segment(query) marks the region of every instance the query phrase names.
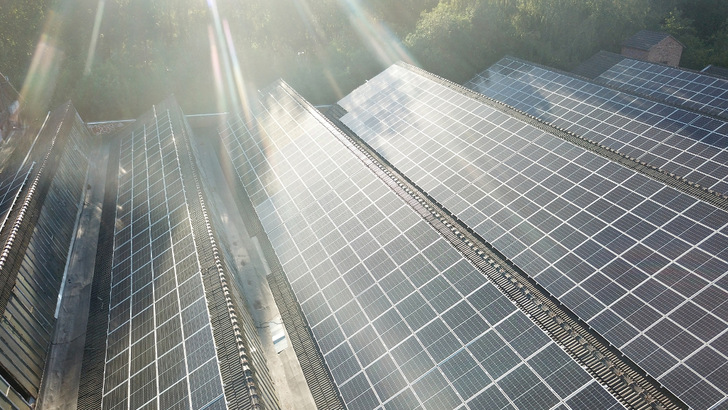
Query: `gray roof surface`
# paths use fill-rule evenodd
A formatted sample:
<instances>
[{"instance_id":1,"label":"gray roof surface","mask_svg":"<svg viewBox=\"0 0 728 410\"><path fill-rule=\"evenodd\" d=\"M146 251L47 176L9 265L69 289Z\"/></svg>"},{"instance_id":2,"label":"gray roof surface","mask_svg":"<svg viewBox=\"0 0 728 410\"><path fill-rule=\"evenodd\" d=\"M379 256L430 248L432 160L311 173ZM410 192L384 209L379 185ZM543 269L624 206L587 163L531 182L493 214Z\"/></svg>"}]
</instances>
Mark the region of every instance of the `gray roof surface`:
<instances>
[{"instance_id":1,"label":"gray roof surface","mask_svg":"<svg viewBox=\"0 0 728 410\"><path fill-rule=\"evenodd\" d=\"M600 51L587 60L583 62L573 70L573 73L590 79L594 79L618 63L626 58L622 55L606 51Z\"/></svg>"},{"instance_id":2,"label":"gray roof surface","mask_svg":"<svg viewBox=\"0 0 728 410\"><path fill-rule=\"evenodd\" d=\"M647 51L662 41L666 38L671 36L667 33L663 32L658 32L646 30L642 30L626 40L623 44L623 46Z\"/></svg>"},{"instance_id":3,"label":"gray roof surface","mask_svg":"<svg viewBox=\"0 0 728 410\"><path fill-rule=\"evenodd\" d=\"M728 78L728 68L724 67L718 66L712 64L705 67L702 71L701 69L701 73L706 74Z\"/></svg>"}]
</instances>

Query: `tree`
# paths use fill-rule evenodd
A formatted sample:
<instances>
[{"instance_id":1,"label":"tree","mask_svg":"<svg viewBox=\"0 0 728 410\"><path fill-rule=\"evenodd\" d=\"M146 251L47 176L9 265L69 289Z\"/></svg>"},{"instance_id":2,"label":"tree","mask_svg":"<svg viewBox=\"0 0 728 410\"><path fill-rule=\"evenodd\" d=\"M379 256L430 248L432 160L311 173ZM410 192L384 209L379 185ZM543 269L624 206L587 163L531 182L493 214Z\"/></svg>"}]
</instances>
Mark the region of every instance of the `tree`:
<instances>
[{"instance_id":1,"label":"tree","mask_svg":"<svg viewBox=\"0 0 728 410\"><path fill-rule=\"evenodd\" d=\"M705 42L698 36L692 20L684 16L683 12L678 9L674 9L665 20L661 27L661 29L677 38L685 46L681 59L681 65L686 67L698 69L704 67L709 59L709 50Z\"/></svg>"},{"instance_id":2,"label":"tree","mask_svg":"<svg viewBox=\"0 0 728 410\"><path fill-rule=\"evenodd\" d=\"M400 58L412 57L426 69L455 81L464 81L507 54L568 70L600 49L616 51L624 38L643 28L666 29L686 45L683 63L697 69L712 62L725 65L728 58L728 3L723 0L284 0L246 0L243 8L238 0L21 0L0 3L0 69L20 88L42 33L57 53L51 65L57 80L52 106L72 98L86 120L132 117L174 92L184 109L190 112L214 109L216 101L234 101L239 90L233 75L236 70L242 75L245 89L256 90L281 76L315 103L331 103ZM223 91L215 87L213 66L219 64L226 78ZM101 17L98 33L93 30L97 15ZM217 34L225 25L230 32ZM698 29L692 21L701 21Z\"/></svg>"},{"instance_id":3,"label":"tree","mask_svg":"<svg viewBox=\"0 0 728 410\"><path fill-rule=\"evenodd\" d=\"M475 5L471 3L458 1L442 1L435 8L422 14L415 31L407 36L406 43L417 60L424 68L442 76L456 80L462 80L476 69L480 55L480 43L474 32L472 19L474 14Z\"/></svg>"},{"instance_id":4,"label":"tree","mask_svg":"<svg viewBox=\"0 0 728 410\"><path fill-rule=\"evenodd\" d=\"M694 26L694 34L703 40L707 40L722 29L724 23L728 17L728 2L721 0L680 0L677 7L681 12L682 16L694 22L700 22L700 24Z\"/></svg>"},{"instance_id":5,"label":"tree","mask_svg":"<svg viewBox=\"0 0 728 410\"><path fill-rule=\"evenodd\" d=\"M0 2L0 72L9 77L11 81L16 87L20 87L23 83L39 38L41 29L44 23L49 0L32 1Z\"/></svg>"},{"instance_id":6,"label":"tree","mask_svg":"<svg viewBox=\"0 0 728 410\"><path fill-rule=\"evenodd\" d=\"M517 10L513 17L514 31L521 44L519 50L525 58L549 65L569 69L601 49L615 50L626 33L632 33L643 28L645 19L650 13L650 0L556 0L552 1L534 0L519 0L516 5Z\"/></svg>"}]
</instances>

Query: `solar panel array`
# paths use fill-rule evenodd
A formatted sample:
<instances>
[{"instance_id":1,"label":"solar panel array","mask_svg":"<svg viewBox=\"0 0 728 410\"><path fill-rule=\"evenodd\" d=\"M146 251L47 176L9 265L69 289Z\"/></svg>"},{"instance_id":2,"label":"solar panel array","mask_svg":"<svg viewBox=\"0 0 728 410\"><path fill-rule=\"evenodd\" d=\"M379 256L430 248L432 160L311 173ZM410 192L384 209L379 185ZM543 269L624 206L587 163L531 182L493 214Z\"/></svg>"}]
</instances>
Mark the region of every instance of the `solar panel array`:
<instances>
[{"instance_id":1,"label":"solar panel array","mask_svg":"<svg viewBox=\"0 0 728 410\"><path fill-rule=\"evenodd\" d=\"M141 120L121 139L118 183L117 210L111 283L102 409L174 408L225 409L226 405L197 251L188 202L196 200L196 195L185 190L177 145L185 141L179 136L180 125L168 110L161 109Z\"/></svg>"},{"instance_id":2,"label":"solar panel array","mask_svg":"<svg viewBox=\"0 0 728 410\"><path fill-rule=\"evenodd\" d=\"M0 175L0 218L1 224L0 229L3 229L7 223L7 217L13 204L17 202L17 198L21 189L26 182L35 165L31 162L30 164L26 164L18 169L9 170L5 173Z\"/></svg>"},{"instance_id":3,"label":"solar panel array","mask_svg":"<svg viewBox=\"0 0 728 410\"><path fill-rule=\"evenodd\" d=\"M0 364L13 387L37 396L54 330L56 304L83 191L87 168L88 136L84 125L68 104L55 110L50 125L42 131L37 149L30 153L15 150L5 168L0 189L0 223L6 255L2 257L3 296L7 298L2 303L2 320L0 324ZM51 154L56 155L57 161L48 160ZM0 395L13 396L8 392L0 392Z\"/></svg>"},{"instance_id":4,"label":"solar panel array","mask_svg":"<svg viewBox=\"0 0 728 410\"><path fill-rule=\"evenodd\" d=\"M88 164L88 135L82 122L75 116L65 120L75 120L67 135L59 135L58 139L67 140L54 173L45 172L41 177L50 184L47 195L42 200L42 206L21 262L10 298L5 308L4 320L0 325L0 339L7 341L0 349L0 362L8 369L17 369L13 376L36 395L42 378L46 358L54 332L56 303L61 284L83 192ZM26 178L20 171L16 179ZM21 200L14 207L22 207ZM8 366L7 359L13 364Z\"/></svg>"},{"instance_id":5,"label":"solar panel array","mask_svg":"<svg viewBox=\"0 0 728 410\"><path fill-rule=\"evenodd\" d=\"M530 408L584 408L586 403L606 410L622 406L504 296L486 278L407 205L352 152L352 146L282 83L261 94L261 109L251 118L231 121L220 137L267 233L343 399L349 409Z\"/></svg>"},{"instance_id":6,"label":"solar panel array","mask_svg":"<svg viewBox=\"0 0 728 410\"><path fill-rule=\"evenodd\" d=\"M338 103L349 112L340 120L408 177L512 261L668 389L693 408L705 409L725 401L728 390L728 249L728 213L589 152L466 95L464 91L395 64Z\"/></svg>"},{"instance_id":7,"label":"solar panel array","mask_svg":"<svg viewBox=\"0 0 728 410\"><path fill-rule=\"evenodd\" d=\"M627 94L515 59L506 57L468 82L465 86L494 99L501 101L520 110L610 148L721 193L728 194L728 123L713 118Z\"/></svg>"},{"instance_id":8,"label":"solar panel array","mask_svg":"<svg viewBox=\"0 0 728 410\"><path fill-rule=\"evenodd\" d=\"M702 73L687 70L653 63L625 58L601 74L598 78L608 85L646 95L656 99L680 106L705 112L717 116L728 118L728 79L716 77Z\"/></svg>"}]
</instances>

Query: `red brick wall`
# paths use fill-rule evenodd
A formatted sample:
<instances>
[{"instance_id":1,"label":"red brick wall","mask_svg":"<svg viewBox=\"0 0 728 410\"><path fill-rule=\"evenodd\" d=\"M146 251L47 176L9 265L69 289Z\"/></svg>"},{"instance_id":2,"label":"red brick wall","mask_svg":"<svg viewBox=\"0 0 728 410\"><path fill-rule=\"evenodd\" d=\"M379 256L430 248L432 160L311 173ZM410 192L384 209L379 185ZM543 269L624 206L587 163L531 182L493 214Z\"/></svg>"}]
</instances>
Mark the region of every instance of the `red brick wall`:
<instances>
[{"instance_id":1,"label":"red brick wall","mask_svg":"<svg viewBox=\"0 0 728 410\"><path fill-rule=\"evenodd\" d=\"M671 37L667 37L648 51L641 50L627 47L623 47L621 54L627 57L637 59L674 66L679 66L681 55L684 47L677 41Z\"/></svg>"},{"instance_id":2,"label":"red brick wall","mask_svg":"<svg viewBox=\"0 0 728 410\"><path fill-rule=\"evenodd\" d=\"M651 49L648 54L647 60L653 62L665 64L673 66L679 66L679 64L683 48L681 44L671 37L667 37Z\"/></svg>"}]
</instances>

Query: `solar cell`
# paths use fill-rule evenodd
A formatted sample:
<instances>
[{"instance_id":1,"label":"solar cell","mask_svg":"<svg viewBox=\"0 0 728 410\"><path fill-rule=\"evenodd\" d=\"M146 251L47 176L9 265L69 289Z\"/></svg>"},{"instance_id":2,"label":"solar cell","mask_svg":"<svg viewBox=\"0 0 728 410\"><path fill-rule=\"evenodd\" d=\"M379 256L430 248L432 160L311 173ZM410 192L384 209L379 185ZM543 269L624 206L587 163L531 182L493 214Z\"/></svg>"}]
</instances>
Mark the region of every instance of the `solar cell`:
<instances>
[{"instance_id":1,"label":"solar cell","mask_svg":"<svg viewBox=\"0 0 728 410\"><path fill-rule=\"evenodd\" d=\"M621 92L512 58L506 57L468 82L465 86L557 126L566 129L609 148L718 192L728 195L728 123L709 117Z\"/></svg>"},{"instance_id":2,"label":"solar cell","mask_svg":"<svg viewBox=\"0 0 728 410\"><path fill-rule=\"evenodd\" d=\"M10 211L12 204L15 202L20 190L27 180L34 166L34 162L30 164L26 164L16 171L12 170L9 171L0 176L0 219L2 222L2 226L5 226L7 216Z\"/></svg>"},{"instance_id":3,"label":"solar cell","mask_svg":"<svg viewBox=\"0 0 728 410\"><path fill-rule=\"evenodd\" d=\"M0 175L0 228L3 232L4 255L0 261L3 285L2 302L3 319L0 325L0 361L4 371L3 378L13 386L8 390L7 384L1 396L9 395L21 408L29 397L37 397L53 337L59 290L63 290L64 269L78 214L88 163L87 131L70 104L65 104L49 114L45 124L31 145L29 133L16 135L3 149L9 156ZM31 146L23 147L30 152L23 152L15 143L26 140ZM26 392L21 400L13 389Z\"/></svg>"},{"instance_id":4,"label":"solar cell","mask_svg":"<svg viewBox=\"0 0 728 410\"><path fill-rule=\"evenodd\" d=\"M642 332L657 345L657 351L676 361L684 359L690 348L708 344L726 356L728 351L708 334L699 335L697 328L684 328L670 320L677 309L694 297L724 289L702 268L710 261L719 267L717 277L724 277L728 269L726 261L709 243L728 243L724 232L728 219L727 213L584 150L475 99L466 105L465 91L439 82L404 66L394 65L339 102L348 112L340 120L407 176L417 168L427 173L412 179L487 241L492 244L585 321L603 328L601 334L618 348L624 348ZM633 295L651 278L664 285L672 306L653 306L654 300ZM474 175L468 187L480 193L461 195L463 190L434 191L452 175ZM433 154L425 161L415 163L408 158L406 142L427 148ZM693 236L667 227L682 217L703 232ZM720 334L728 328L728 316L701 307L702 312L713 320ZM688 214L698 207L720 217L712 221L692 219ZM445 124L456 120L462 124L467 121L476 125L459 134ZM629 358L646 368L651 357L634 350ZM708 375L703 368L685 368L702 383ZM610 189L601 195L590 194L589 187L603 184ZM658 232L667 243L656 241L649 248L644 241ZM654 375L659 381L671 376L674 367ZM462 143L467 141L471 157L460 155ZM647 201L652 205L640 215L635 209ZM601 322L603 317L617 315L617 322ZM709 383L711 390L725 397L726 392ZM377 119L375 128L365 125L372 117ZM601 198L599 207L584 206ZM686 396L689 405L704 405ZM668 246L673 241L687 246ZM515 203L531 204L519 209ZM684 250L675 257L676 249ZM606 206L615 211L606 213Z\"/></svg>"},{"instance_id":5,"label":"solar cell","mask_svg":"<svg viewBox=\"0 0 728 410\"><path fill-rule=\"evenodd\" d=\"M537 350L554 346L546 361L555 367L571 360L475 268L378 178L356 154L348 141L282 83L260 94L261 108L251 120L236 119L221 131L221 138L240 179L253 202L257 214L269 236L320 349L348 408L455 408L477 396L492 399L487 406L470 408L494 408L495 399L507 405L522 400L531 408L545 408L564 402L580 385L556 393L526 361ZM532 339L536 345L513 347L507 342L528 332L540 334ZM539 389L517 383L511 373L517 368L520 376L539 381ZM275 192L265 189L275 184Z\"/></svg>"},{"instance_id":6,"label":"solar cell","mask_svg":"<svg viewBox=\"0 0 728 410\"><path fill-rule=\"evenodd\" d=\"M698 72L643 61L624 58L596 78L602 82L612 87L630 91L673 104L728 119L728 79L713 76Z\"/></svg>"}]
</instances>

